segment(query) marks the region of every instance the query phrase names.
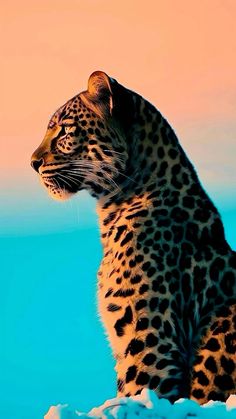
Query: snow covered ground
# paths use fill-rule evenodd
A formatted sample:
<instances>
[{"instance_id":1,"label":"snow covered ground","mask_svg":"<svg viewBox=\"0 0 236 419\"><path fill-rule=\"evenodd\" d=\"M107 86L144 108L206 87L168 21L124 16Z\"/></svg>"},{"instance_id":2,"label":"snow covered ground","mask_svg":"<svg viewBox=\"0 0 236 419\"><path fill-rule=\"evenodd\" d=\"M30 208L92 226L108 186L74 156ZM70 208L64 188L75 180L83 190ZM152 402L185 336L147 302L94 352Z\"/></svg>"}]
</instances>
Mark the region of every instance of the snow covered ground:
<instances>
[{"instance_id":1,"label":"snow covered ground","mask_svg":"<svg viewBox=\"0 0 236 419\"><path fill-rule=\"evenodd\" d=\"M154 392L145 388L140 395L128 398L116 398L106 401L102 406L93 409L88 413L81 413L77 411L71 411L68 405L64 405L52 406L44 417L44 419L84 419L88 418L97 419L135 419L139 418L144 419L185 419L189 418L204 419L236 419L236 395L230 396L226 403L211 401L200 407L196 402L186 399L180 399L173 404L165 399L158 399Z\"/></svg>"}]
</instances>

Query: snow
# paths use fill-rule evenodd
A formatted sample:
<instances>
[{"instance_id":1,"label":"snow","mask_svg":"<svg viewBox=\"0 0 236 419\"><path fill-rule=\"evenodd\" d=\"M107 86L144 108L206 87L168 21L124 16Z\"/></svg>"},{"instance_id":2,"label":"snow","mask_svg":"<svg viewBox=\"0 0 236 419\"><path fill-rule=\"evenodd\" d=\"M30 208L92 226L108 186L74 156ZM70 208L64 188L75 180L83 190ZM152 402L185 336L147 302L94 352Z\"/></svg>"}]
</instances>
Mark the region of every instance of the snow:
<instances>
[{"instance_id":1,"label":"snow","mask_svg":"<svg viewBox=\"0 0 236 419\"><path fill-rule=\"evenodd\" d=\"M189 399L180 399L173 404L165 399L159 399L154 392L148 389L144 389L140 395L132 397L114 398L107 401L99 407L93 409L88 413L82 413L70 410L69 406L65 404L63 405L52 406L44 417L44 419L104 419L135 419L139 418L144 419L186 419L190 418L201 419L236 419L236 395L231 395L225 403L216 401L211 401L201 406Z\"/></svg>"}]
</instances>

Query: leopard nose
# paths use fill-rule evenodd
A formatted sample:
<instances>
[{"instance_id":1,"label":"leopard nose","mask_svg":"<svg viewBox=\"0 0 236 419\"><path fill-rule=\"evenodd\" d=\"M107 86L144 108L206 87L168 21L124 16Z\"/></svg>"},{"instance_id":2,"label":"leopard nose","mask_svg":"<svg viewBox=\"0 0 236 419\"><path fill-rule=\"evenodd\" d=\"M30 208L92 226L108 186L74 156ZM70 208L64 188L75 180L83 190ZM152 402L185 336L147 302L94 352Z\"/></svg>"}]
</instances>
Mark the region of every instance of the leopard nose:
<instances>
[{"instance_id":1,"label":"leopard nose","mask_svg":"<svg viewBox=\"0 0 236 419\"><path fill-rule=\"evenodd\" d=\"M42 158L41 159L37 159L32 157L31 161L31 165L33 169L37 172L39 172L39 169L40 167L43 163L44 162Z\"/></svg>"}]
</instances>

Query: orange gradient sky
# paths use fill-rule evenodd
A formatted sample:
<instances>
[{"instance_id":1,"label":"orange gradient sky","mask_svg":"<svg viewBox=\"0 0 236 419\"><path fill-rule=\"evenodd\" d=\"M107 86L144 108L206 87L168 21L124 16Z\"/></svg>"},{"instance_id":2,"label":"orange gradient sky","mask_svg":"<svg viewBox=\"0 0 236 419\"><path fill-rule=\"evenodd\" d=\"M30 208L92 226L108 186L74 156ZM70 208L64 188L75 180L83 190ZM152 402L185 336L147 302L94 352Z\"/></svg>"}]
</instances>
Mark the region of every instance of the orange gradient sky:
<instances>
[{"instance_id":1,"label":"orange gradient sky","mask_svg":"<svg viewBox=\"0 0 236 419\"><path fill-rule=\"evenodd\" d=\"M236 98L236 0L203 0L199 2L190 0L116 0L66 0L19 1L1 2L1 51L2 55L1 78L1 143L0 164L5 178L19 179L24 175L29 181L36 177L29 166L30 155L42 140L49 117L66 100L86 88L88 76L92 71L102 69L121 83L138 92L155 104L167 118L176 131L183 145L206 181L224 185L230 183L231 187L235 186L236 136L235 106Z\"/></svg>"}]
</instances>

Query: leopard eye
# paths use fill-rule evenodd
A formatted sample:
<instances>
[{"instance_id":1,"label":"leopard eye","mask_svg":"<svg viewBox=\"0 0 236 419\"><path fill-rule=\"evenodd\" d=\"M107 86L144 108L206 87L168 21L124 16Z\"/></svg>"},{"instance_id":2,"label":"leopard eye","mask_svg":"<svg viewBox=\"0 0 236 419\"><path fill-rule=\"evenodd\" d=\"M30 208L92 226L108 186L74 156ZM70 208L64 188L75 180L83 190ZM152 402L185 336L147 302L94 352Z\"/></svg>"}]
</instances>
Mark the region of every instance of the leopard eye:
<instances>
[{"instance_id":1,"label":"leopard eye","mask_svg":"<svg viewBox=\"0 0 236 419\"><path fill-rule=\"evenodd\" d=\"M58 120L58 125L71 126L74 124L74 118L68 115L68 116L63 115L63 117L59 117Z\"/></svg>"},{"instance_id":2,"label":"leopard eye","mask_svg":"<svg viewBox=\"0 0 236 419\"><path fill-rule=\"evenodd\" d=\"M65 128L66 132L70 132L72 127L73 127L73 124L63 124Z\"/></svg>"},{"instance_id":3,"label":"leopard eye","mask_svg":"<svg viewBox=\"0 0 236 419\"><path fill-rule=\"evenodd\" d=\"M74 126L74 125L75 124L71 123L62 122L58 124L59 126L67 128L70 128Z\"/></svg>"}]
</instances>

